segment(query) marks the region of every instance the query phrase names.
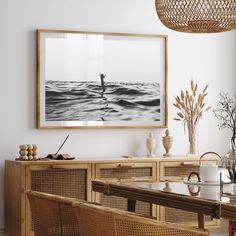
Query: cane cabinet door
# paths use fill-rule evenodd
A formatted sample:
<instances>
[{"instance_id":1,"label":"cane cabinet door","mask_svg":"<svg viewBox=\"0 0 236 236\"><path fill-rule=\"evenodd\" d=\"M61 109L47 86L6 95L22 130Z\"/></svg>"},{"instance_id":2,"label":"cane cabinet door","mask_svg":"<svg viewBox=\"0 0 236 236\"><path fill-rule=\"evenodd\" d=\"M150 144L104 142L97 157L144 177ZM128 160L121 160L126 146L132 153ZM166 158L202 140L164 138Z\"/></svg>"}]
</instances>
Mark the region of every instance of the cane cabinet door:
<instances>
[{"instance_id":1,"label":"cane cabinet door","mask_svg":"<svg viewBox=\"0 0 236 236\"><path fill-rule=\"evenodd\" d=\"M216 164L216 160L205 160L200 163L196 160L182 160L180 161L170 161L160 162L160 180L163 181L174 181L187 180L188 176L191 172L195 172L199 173L199 169L200 165L211 164ZM197 214L177 209L165 207L161 206L159 209L159 218L164 221L176 223L183 223L193 225L197 225ZM205 216L205 224L209 226L214 226L218 225L218 221L208 216Z\"/></svg>"},{"instance_id":2,"label":"cane cabinet door","mask_svg":"<svg viewBox=\"0 0 236 236\"><path fill-rule=\"evenodd\" d=\"M26 182L27 189L59 195L81 199L91 201L91 164L50 164L48 165L36 165L28 166L26 170L26 175L29 175L26 179L27 183ZM25 221L27 222L26 228L30 233L32 230L32 225L31 218L30 214L30 208L29 203L27 198L26 207L26 218L29 218Z\"/></svg>"},{"instance_id":3,"label":"cane cabinet door","mask_svg":"<svg viewBox=\"0 0 236 236\"><path fill-rule=\"evenodd\" d=\"M156 168L157 163L155 162L138 163L134 162L128 163L104 163L95 165L95 178L102 179L106 178L113 179L117 179L121 181L131 180L132 181L147 181L156 180L157 175ZM120 209L127 210L127 199L119 197L113 196L107 196L103 194L98 193L94 193L95 201L100 203L105 206L112 207ZM151 216L156 217L156 206L145 202L137 201L136 206L136 212L147 216Z\"/></svg>"}]
</instances>

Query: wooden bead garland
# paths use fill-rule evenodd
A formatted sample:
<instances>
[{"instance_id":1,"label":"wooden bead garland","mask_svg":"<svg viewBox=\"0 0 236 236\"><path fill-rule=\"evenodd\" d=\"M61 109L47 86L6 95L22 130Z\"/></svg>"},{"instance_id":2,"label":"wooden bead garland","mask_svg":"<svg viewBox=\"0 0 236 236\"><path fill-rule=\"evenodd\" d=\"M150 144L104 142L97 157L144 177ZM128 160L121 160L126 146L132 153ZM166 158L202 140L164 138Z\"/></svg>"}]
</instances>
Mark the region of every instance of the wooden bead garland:
<instances>
[{"instance_id":1,"label":"wooden bead garland","mask_svg":"<svg viewBox=\"0 0 236 236\"><path fill-rule=\"evenodd\" d=\"M15 160L26 161L34 161L39 159L38 154L38 149L37 145L33 144L27 144L29 145L23 144L21 145L19 145L19 150L20 148L19 152L20 156Z\"/></svg>"}]
</instances>

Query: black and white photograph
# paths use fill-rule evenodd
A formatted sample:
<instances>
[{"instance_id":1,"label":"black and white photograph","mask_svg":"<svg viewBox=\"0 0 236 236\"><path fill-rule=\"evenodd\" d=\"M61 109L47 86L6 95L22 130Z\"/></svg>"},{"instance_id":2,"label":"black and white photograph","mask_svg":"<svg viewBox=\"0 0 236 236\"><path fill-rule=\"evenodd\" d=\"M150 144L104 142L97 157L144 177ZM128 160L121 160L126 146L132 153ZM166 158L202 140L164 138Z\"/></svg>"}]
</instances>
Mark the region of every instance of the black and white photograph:
<instances>
[{"instance_id":1,"label":"black and white photograph","mask_svg":"<svg viewBox=\"0 0 236 236\"><path fill-rule=\"evenodd\" d=\"M38 127L91 127L162 127L166 126L166 114L167 110L166 97L167 82L166 73L166 37L155 35L143 35L96 33L70 32L49 31L38 31L38 53L39 57L38 80Z\"/></svg>"}]
</instances>

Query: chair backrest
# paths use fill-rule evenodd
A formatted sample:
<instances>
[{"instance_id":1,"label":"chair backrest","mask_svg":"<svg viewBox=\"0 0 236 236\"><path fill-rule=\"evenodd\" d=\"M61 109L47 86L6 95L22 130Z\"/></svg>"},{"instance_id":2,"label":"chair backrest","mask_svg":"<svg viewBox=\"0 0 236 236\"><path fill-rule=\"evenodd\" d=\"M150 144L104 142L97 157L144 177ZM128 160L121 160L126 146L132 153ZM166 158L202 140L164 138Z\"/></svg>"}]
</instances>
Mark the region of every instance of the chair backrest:
<instances>
[{"instance_id":1,"label":"chair backrest","mask_svg":"<svg viewBox=\"0 0 236 236\"><path fill-rule=\"evenodd\" d=\"M80 202L80 201L76 199L49 194L41 192L32 191L28 191L27 195L29 199L32 216L34 230L35 236L79 236L79 228L74 210L71 203Z\"/></svg>"},{"instance_id":2,"label":"chair backrest","mask_svg":"<svg viewBox=\"0 0 236 236\"><path fill-rule=\"evenodd\" d=\"M158 221L146 218L137 214L110 208L106 207L92 205L87 203L76 203L74 205L80 230L80 235L83 236L158 236L200 236L204 236L209 235L209 231L179 225L179 224L170 223Z\"/></svg>"}]
</instances>

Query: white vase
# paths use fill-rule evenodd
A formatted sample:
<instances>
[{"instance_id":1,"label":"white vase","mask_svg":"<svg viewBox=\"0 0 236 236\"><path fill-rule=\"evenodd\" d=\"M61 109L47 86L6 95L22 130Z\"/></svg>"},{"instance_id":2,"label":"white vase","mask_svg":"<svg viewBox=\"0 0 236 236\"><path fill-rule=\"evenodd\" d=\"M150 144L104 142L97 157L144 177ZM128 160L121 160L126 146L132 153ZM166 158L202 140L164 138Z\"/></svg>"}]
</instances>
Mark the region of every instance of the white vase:
<instances>
[{"instance_id":1,"label":"white vase","mask_svg":"<svg viewBox=\"0 0 236 236\"><path fill-rule=\"evenodd\" d=\"M148 151L148 155L149 157L153 157L155 156L154 151L156 145L156 141L154 137L152 132L150 132L147 139L146 138L146 143Z\"/></svg>"},{"instance_id":2,"label":"white vase","mask_svg":"<svg viewBox=\"0 0 236 236\"><path fill-rule=\"evenodd\" d=\"M234 182L232 185L232 194L235 195L236 195L236 184Z\"/></svg>"}]
</instances>

